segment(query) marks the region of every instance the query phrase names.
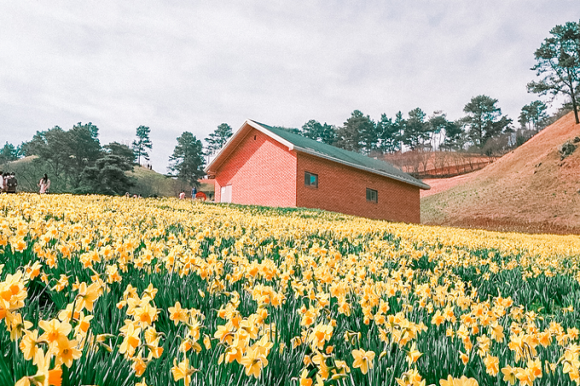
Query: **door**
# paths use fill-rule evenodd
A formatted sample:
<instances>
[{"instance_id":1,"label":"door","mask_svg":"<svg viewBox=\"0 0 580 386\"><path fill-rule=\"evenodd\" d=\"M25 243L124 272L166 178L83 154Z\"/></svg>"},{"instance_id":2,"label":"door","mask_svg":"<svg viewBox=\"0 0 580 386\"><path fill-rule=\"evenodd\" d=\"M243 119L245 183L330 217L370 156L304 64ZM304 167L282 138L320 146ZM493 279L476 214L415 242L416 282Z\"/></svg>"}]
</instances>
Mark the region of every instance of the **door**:
<instances>
[{"instance_id":1,"label":"door","mask_svg":"<svg viewBox=\"0 0 580 386\"><path fill-rule=\"evenodd\" d=\"M231 203L232 193L232 187L231 185L228 185L221 187L221 202L224 203Z\"/></svg>"}]
</instances>

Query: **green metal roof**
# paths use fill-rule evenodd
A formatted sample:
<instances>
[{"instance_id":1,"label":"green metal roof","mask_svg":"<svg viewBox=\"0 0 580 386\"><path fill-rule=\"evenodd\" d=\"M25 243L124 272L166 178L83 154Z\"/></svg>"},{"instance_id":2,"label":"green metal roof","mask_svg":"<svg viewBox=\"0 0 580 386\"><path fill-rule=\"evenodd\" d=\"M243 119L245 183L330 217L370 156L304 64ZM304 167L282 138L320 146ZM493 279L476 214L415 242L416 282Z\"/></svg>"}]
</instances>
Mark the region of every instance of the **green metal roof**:
<instances>
[{"instance_id":1,"label":"green metal roof","mask_svg":"<svg viewBox=\"0 0 580 386\"><path fill-rule=\"evenodd\" d=\"M368 157L358 153L342 149L304 137L284 129L272 127L256 121L252 121L294 145L295 150L332 160L346 165L378 174L400 181L416 186L422 189L430 189L430 186L402 171L390 164L381 160Z\"/></svg>"}]
</instances>

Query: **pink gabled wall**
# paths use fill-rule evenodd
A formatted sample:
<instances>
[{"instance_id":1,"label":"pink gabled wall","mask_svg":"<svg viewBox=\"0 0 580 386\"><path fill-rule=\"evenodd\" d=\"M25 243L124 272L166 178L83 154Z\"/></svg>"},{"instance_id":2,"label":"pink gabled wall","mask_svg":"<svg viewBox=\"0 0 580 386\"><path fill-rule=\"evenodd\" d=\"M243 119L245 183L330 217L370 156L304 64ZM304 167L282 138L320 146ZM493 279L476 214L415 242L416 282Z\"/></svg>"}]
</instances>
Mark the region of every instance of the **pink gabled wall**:
<instances>
[{"instance_id":1,"label":"pink gabled wall","mask_svg":"<svg viewBox=\"0 0 580 386\"><path fill-rule=\"evenodd\" d=\"M297 161L295 152L289 151L287 147L272 139L256 129L251 129L227 158L217 169L215 175L215 202L221 202L221 186L232 185L232 203L284 207L296 207L296 179Z\"/></svg>"}]
</instances>

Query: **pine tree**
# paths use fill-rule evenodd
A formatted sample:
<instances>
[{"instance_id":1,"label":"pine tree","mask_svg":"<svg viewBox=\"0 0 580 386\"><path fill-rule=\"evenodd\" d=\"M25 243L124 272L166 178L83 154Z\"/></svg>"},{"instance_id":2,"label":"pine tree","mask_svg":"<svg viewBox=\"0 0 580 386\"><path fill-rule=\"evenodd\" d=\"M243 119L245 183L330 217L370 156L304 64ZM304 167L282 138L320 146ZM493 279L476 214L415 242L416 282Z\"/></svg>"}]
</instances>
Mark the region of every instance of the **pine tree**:
<instances>
[{"instance_id":1,"label":"pine tree","mask_svg":"<svg viewBox=\"0 0 580 386\"><path fill-rule=\"evenodd\" d=\"M170 158L170 165L169 169L181 180L187 182L191 185L198 185L198 179L202 178L205 174L203 170L204 165L203 148L201 141L196 138L192 133L185 131L181 136L177 138L177 144L171 157Z\"/></svg>"},{"instance_id":2,"label":"pine tree","mask_svg":"<svg viewBox=\"0 0 580 386\"><path fill-rule=\"evenodd\" d=\"M376 147L376 131L374 123L367 114L367 117L360 110L354 110L342 127L337 130L337 138L335 145L341 148L352 151L359 152L363 148L368 151L375 145Z\"/></svg>"},{"instance_id":3,"label":"pine tree","mask_svg":"<svg viewBox=\"0 0 580 386\"><path fill-rule=\"evenodd\" d=\"M137 161L139 165L141 165L140 160L142 156L146 160L150 160L148 150L150 151L152 148L152 143L150 139L150 127L140 125L136 130L136 135L137 139L133 141L132 146L133 150L137 156Z\"/></svg>"},{"instance_id":4,"label":"pine tree","mask_svg":"<svg viewBox=\"0 0 580 386\"><path fill-rule=\"evenodd\" d=\"M328 144L333 144L336 139L336 128L333 126L326 123L322 124L315 120L310 120L302 126L302 135L308 138L314 139L314 140Z\"/></svg>"},{"instance_id":5,"label":"pine tree","mask_svg":"<svg viewBox=\"0 0 580 386\"><path fill-rule=\"evenodd\" d=\"M223 123L218 126L216 130L208 136L205 140L207 144L206 150L206 155L211 156L217 153L225 144L233 134L232 128L226 123Z\"/></svg>"},{"instance_id":6,"label":"pine tree","mask_svg":"<svg viewBox=\"0 0 580 386\"><path fill-rule=\"evenodd\" d=\"M532 81L527 86L529 92L537 93L543 95L551 94L554 98L558 95L562 94L570 98L575 117L576 124L580 123L578 110L580 91L580 22L568 22L563 25L558 25L550 31L551 36L545 39L541 46L534 53L537 63L532 69L536 71L536 75L542 78L538 81Z\"/></svg>"},{"instance_id":7,"label":"pine tree","mask_svg":"<svg viewBox=\"0 0 580 386\"><path fill-rule=\"evenodd\" d=\"M394 153L400 149L399 130L391 118L388 118L386 114L382 114L380 119L377 123L378 145L378 149L383 153Z\"/></svg>"}]
</instances>

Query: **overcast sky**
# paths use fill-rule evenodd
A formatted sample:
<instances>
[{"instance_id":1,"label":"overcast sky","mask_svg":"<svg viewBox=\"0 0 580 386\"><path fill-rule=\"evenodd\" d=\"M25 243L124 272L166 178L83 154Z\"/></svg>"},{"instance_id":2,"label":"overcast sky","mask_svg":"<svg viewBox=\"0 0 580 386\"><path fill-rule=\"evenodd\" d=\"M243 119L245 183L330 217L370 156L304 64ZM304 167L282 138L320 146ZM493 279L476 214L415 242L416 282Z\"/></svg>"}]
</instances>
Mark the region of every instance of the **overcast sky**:
<instances>
[{"instance_id":1,"label":"overcast sky","mask_svg":"<svg viewBox=\"0 0 580 386\"><path fill-rule=\"evenodd\" d=\"M300 127L310 119L341 125L356 108L378 120L383 112L390 116L420 107L429 115L440 109L452 119L461 118L464 105L475 95L485 94L497 99L502 110L516 121L522 106L538 98L526 91L526 83L534 79L534 53L554 25L580 20L579 0L511 1L507 0L467 1L156 1L21 1L0 1L0 141L18 144L31 138L36 131L58 126L69 130L76 122L91 122L99 127L101 143L131 141L139 124L151 127L153 169L164 173L178 136L188 130L202 140L224 121L237 130L247 117L273 126Z\"/></svg>"}]
</instances>

